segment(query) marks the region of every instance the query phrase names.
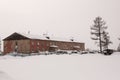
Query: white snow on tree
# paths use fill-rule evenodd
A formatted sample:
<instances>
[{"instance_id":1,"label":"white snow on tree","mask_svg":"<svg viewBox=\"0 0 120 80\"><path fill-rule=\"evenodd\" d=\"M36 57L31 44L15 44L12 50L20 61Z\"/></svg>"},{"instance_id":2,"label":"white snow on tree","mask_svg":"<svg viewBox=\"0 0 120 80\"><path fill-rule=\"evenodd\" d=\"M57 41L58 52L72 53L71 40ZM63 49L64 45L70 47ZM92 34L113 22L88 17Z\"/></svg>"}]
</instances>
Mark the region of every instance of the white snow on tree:
<instances>
[{"instance_id":1,"label":"white snow on tree","mask_svg":"<svg viewBox=\"0 0 120 80\"><path fill-rule=\"evenodd\" d=\"M120 52L120 45L119 43L117 50L118 51ZM120 38L117 39L120 40Z\"/></svg>"},{"instance_id":2,"label":"white snow on tree","mask_svg":"<svg viewBox=\"0 0 120 80\"><path fill-rule=\"evenodd\" d=\"M102 41L101 39L102 43L103 49L108 49L108 46L113 43L110 41L110 37L108 32L103 31L102 36Z\"/></svg>"},{"instance_id":3,"label":"white snow on tree","mask_svg":"<svg viewBox=\"0 0 120 80\"><path fill-rule=\"evenodd\" d=\"M106 27L106 22L104 20L103 21L101 17L96 17L94 21L94 23L92 27L91 28L91 35L92 35L91 39L96 41L94 42L97 43L100 49L100 51L101 53L103 48L104 49L108 48L108 45L113 42L110 41L110 37L108 36L108 32L106 32L107 26Z\"/></svg>"}]
</instances>

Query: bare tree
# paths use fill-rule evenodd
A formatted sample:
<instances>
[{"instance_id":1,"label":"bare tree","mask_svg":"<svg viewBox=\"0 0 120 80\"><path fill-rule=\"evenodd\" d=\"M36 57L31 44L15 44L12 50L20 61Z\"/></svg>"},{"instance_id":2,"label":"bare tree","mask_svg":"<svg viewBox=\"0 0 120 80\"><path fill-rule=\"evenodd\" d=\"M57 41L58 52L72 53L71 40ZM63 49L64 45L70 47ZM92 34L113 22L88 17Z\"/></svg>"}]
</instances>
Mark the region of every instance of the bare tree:
<instances>
[{"instance_id":1,"label":"bare tree","mask_svg":"<svg viewBox=\"0 0 120 80\"><path fill-rule=\"evenodd\" d=\"M91 28L91 34L95 36L91 37L92 40L94 40L98 41L99 44L98 45L100 49L101 54L102 52L102 38L103 34L102 36L103 32L107 29L107 26L105 26L106 24L104 20L103 21L101 17L96 17L94 21L94 23L92 27Z\"/></svg>"}]
</instances>

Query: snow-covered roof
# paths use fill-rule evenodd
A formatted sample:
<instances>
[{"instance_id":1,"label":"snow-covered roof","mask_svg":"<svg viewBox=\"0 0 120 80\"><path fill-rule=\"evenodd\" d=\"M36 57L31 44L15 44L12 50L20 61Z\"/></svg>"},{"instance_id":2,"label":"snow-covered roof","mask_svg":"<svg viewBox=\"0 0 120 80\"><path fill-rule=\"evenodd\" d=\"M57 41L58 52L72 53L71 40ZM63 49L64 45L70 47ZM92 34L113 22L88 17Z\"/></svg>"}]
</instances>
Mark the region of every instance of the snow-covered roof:
<instances>
[{"instance_id":1,"label":"snow-covered roof","mask_svg":"<svg viewBox=\"0 0 120 80\"><path fill-rule=\"evenodd\" d=\"M72 42L76 42L75 41L71 41L71 39L64 38L58 37L50 36L48 40L47 36L35 35L22 33L17 33L19 34L30 39L36 39L47 40L60 41Z\"/></svg>"},{"instance_id":2,"label":"snow-covered roof","mask_svg":"<svg viewBox=\"0 0 120 80\"><path fill-rule=\"evenodd\" d=\"M42 35L44 36L39 35L35 35L22 33L18 33L28 38L33 39L40 39L45 40L49 40L62 41L68 41L73 42L71 41L69 40L71 39L62 38L58 37L54 37L52 36L48 39L47 36Z\"/></svg>"}]
</instances>

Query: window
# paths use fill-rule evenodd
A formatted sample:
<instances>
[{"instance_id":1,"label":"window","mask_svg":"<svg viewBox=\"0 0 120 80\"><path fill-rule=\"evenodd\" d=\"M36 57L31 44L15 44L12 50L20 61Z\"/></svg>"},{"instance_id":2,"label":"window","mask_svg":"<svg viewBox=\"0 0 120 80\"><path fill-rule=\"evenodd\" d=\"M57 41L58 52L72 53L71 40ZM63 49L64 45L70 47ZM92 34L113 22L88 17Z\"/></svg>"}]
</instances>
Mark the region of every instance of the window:
<instances>
[{"instance_id":1,"label":"window","mask_svg":"<svg viewBox=\"0 0 120 80\"><path fill-rule=\"evenodd\" d=\"M40 44L38 41L37 43L38 47Z\"/></svg>"},{"instance_id":2,"label":"window","mask_svg":"<svg viewBox=\"0 0 120 80\"><path fill-rule=\"evenodd\" d=\"M34 45L34 42L32 42L32 45Z\"/></svg>"},{"instance_id":3,"label":"window","mask_svg":"<svg viewBox=\"0 0 120 80\"><path fill-rule=\"evenodd\" d=\"M50 45L52 45L52 42L50 42Z\"/></svg>"},{"instance_id":4,"label":"window","mask_svg":"<svg viewBox=\"0 0 120 80\"><path fill-rule=\"evenodd\" d=\"M49 46L49 43L46 43L46 46Z\"/></svg>"},{"instance_id":5,"label":"window","mask_svg":"<svg viewBox=\"0 0 120 80\"><path fill-rule=\"evenodd\" d=\"M41 46L44 46L44 44L45 43L41 42Z\"/></svg>"},{"instance_id":6,"label":"window","mask_svg":"<svg viewBox=\"0 0 120 80\"><path fill-rule=\"evenodd\" d=\"M16 40L15 45L18 45L17 41Z\"/></svg>"}]
</instances>

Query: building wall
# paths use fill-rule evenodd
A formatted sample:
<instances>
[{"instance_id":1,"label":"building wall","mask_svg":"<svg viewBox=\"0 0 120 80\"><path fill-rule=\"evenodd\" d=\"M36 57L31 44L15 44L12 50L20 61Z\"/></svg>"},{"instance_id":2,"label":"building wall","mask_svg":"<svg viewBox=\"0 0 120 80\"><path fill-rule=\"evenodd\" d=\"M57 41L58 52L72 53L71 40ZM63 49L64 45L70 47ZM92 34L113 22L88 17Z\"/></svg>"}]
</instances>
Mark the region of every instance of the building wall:
<instances>
[{"instance_id":1,"label":"building wall","mask_svg":"<svg viewBox=\"0 0 120 80\"><path fill-rule=\"evenodd\" d=\"M43 51L50 51L51 44L52 45L58 46L58 48L56 49L65 50L77 50L81 51L85 50L85 46L84 43L70 42L54 41L50 40L30 40L30 52L34 52L32 53L36 52ZM73 47L75 46L79 46L79 48L77 49Z\"/></svg>"},{"instance_id":2,"label":"building wall","mask_svg":"<svg viewBox=\"0 0 120 80\"><path fill-rule=\"evenodd\" d=\"M18 40L18 52L21 53L30 53L30 40Z\"/></svg>"},{"instance_id":3,"label":"building wall","mask_svg":"<svg viewBox=\"0 0 120 80\"><path fill-rule=\"evenodd\" d=\"M85 46L84 43L70 42L57 41L47 40L38 40L32 39L34 40L30 39L31 40L27 39L25 40L8 40L4 41L4 53L7 54L5 53L10 53L15 51L16 44L17 42L17 48L18 46L17 52L20 53L35 53L41 51L50 51L51 48L49 48L53 45L58 46L57 49L64 50L76 50L81 51L85 50ZM81 47L77 49L75 48L74 47L74 46L78 46Z\"/></svg>"},{"instance_id":4,"label":"building wall","mask_svg":"<svg viewBox=\"0 0 120 80\"><path fill-rule=\"evenodd\" d=\"M15 52L16 45L17 43L17 52L22 53L29 53L30 51L30 40L7 40L5 41L4 42L4 54L11 53L11 52Z\"/></svg>"},{"instance_id":5,"label":"building wall","mask_svg":"<svg viewBox=\"0 0 120 80\"><path fill-rule=\"evenodd\" d=\"M48 51L49 50L50 42L46 40L30 40L30 52L35 52L44 51Z\"/></svg>"}]
</instances>

